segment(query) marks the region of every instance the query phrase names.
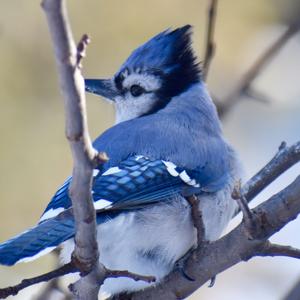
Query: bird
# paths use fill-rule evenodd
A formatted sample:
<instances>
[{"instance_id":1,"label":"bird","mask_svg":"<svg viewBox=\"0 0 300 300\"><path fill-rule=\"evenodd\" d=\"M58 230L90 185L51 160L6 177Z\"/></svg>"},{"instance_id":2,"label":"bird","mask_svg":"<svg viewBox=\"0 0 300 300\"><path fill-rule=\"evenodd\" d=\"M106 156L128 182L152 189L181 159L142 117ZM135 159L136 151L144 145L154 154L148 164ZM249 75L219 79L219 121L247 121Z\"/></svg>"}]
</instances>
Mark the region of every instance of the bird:
<instances>
[{"instance_id":1,"label":"bird","mask_svg":"<svg viewBox=\"0 0 300 300\"><path fill-rule=\"evenodd\" d=\"M103 98L113 104L115 111L115 124L97 137L93 143L94 149L107 153L109 160L95 168L93 172L92 194L96 213L97 228L100 251L100 261L105 267L116 270L126 270L143 275L148 275L156 277L155 283L133 280L129 278L108 278L101 287L101 291L110 295L140 290L160 282L174 267L177 261L196 245L197 237L187 197L195 196L202 215L204 228L203 239L210 241L218 239L236 211L237 207L231 196L234 185L242 177L242 165L237 153L224 137L217 111L201 75L201 66L192 48L192 26L187 25L174 29L167 29L156 35L133 51L111 79L85 79L85 91ZM69 210L72 206L68 191L72 178L70 176L53 196L36 226L7 241L0 244L0 264L10 266L20 262L30 261L50 252L58 246L61 250L61 263L69 263L74 246L74 219Z\"/></svg>"}]
</instances>

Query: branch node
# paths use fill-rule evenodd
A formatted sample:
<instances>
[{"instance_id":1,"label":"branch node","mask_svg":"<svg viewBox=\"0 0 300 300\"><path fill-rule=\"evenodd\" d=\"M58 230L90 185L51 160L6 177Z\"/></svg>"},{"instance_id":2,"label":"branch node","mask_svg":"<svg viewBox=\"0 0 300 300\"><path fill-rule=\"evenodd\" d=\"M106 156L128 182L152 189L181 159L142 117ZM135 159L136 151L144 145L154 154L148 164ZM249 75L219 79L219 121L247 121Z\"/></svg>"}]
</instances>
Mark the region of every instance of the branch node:
<instances>
[{"instance_id":1,"label":"branch node","mask_svg":"<svg viewBox=\"0 0 300 300\"><path fill-rule=\"evenodd\" d=\"M66 131L66 137L69 142L78 142L82 140L83 138L83 132L68 134Z\"/></svg>"},{"instance_id":2,"label":"branch node","mask_svg":"<svg viewBox=\"0 0 300 300\"><path fill-rule=\"evenodd\" d=\"M210 282L208 286L210 288L214 287L216 280L216 275L214 276L210 279Z\"/></svg>"},{"instance_id":3,"label":"branch node","mask_svg":"<svg viewBox=\"0 0 300 300\"><path fill-rule=\"evenodd\" d=\"M130 278L136 281L143 281L148 283L152 283L156 281L156 277L149 275L143 275L127 271L128 270L116 270L104 269L106 270L106 274L105 278L116 278L123 277Z\"/></svg>"},{"instance_id":4,"label":"branch node","mask_svg":"<svg viewBox=\"0 0 300 300\"><path fill-rule=\"evenodd\" d=\"M82 276L85 275L86 275L92 271L95 265L95 262L97 262L99 257L89 260L81 258L78 258L76 254L75 255L75 250L74 250L71 256L71 263L76 269L80 270Z\"/></svg>"},{"instance_id":5,"label":"branch node","mask_svg":"<svg viewBox=\"0 0 300 300\"><path fill-rule=\"evenodd\" d=\"M76 65L80 70L82 67L82 66L81 62L84 57L86 57L86 51L87 47L90 42L90 39L88 35L87 34L83 34L83 35L79 42L77 46L77 54Z\"/></svg>"},{"instance_id":6,"label":"branch node","mask_svg":"<svg viewBox=\"0 0 300 300\"><path fill-rule=\"evenodd\" d=\"M278 149L280 151L281 151L287 148L287 143L284 141L282 141Z\"/></svg>"},{"instance_id":7,"label":"branch node","mask_svg":"<svg viewBox=\"0 0 300 300\"><path fill-rule=\"evenodd\" d=\"M97 165L105 163L109 160L109 158L106 152L98 152L95 158L96 162Z\"/></svg>"},{"instance_id":8,"label":"branch node","mask_svg":"<svg viewBox=\"0 0 300 300\"><path fill-rule=\"evenodd\" d=\"M239 181L237 181L234 187L232 194L232 199L236 200L243 215L243 221L247 230L250 239L254 239L254 233L256 232L257 228L257 219L250 209L249 207L246 199L242 192L241 181L240 179Z\"/></svg>"},{"instance_id":9,"label":"branch node","mask_svg":"<svg viewBox=\"0 0 300 300\"><path fill-rule=\"evenodd\" d=\"M263 247L258 251L257 256L273 256L271 257L281 256L290 257L300 259L300 249L289 246L284 245L280 245L269 242L271 241L266 241L263 245Z\"/></svg>"}]
</instances>

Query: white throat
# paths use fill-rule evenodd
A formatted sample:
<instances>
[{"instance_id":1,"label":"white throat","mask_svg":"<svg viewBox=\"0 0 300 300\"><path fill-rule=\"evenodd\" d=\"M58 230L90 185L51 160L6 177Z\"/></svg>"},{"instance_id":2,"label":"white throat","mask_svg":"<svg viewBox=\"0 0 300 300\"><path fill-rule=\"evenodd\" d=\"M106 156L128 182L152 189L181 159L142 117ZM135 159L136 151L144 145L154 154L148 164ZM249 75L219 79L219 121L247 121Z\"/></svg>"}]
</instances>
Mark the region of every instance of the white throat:
<instances>
[{"instance_id":1,"label":"white throat","mask_svg":"<svg viewBox=\"0 0 300 300\"><path fill-rule=\"evenodd\" d=\"M114 103L116 116L116 124L139 117L145 114L151 110L156 101L155 100L154 96L149 94L146 94L142 96L137 98L133 98L129 96L128 96L124 98L122 97L116 98Z\"/></svg>"},{"instance_id":2,"label":"white throat","mask_svg":"<svg viewBox=\"0 0 300 300\"><path fill-rule=\"evenodd\" d=\"M128 104L124 103L124 101L120 102L115 104L115 123L118 124L118 123L133 119L138 117L140 114L138 110L134 109L134 107L129 107Z\"/></svg>"}]
</instances>

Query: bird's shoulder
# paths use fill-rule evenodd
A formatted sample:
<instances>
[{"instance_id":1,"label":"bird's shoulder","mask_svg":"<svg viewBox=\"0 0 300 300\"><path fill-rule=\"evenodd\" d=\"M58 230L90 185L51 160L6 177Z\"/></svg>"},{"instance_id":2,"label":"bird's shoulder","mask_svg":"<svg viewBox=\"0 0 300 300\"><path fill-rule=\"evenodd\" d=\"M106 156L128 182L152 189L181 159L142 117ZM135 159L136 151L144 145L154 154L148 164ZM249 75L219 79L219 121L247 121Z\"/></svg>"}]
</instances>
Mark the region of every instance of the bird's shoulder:
<instances>
[{"instance_id":1,"label":"bird's shoulder","mask_svg":"<svg viewBox=\"0 0 300 300\"><path fill-rule=\"evenodd\" d=\"M210 159L218 150L219 157L226 156L226 144L221 135L213 135L207 132L196 124L192 124L190 120L168 114L155 114L147 116L123 122L122 122L110 128L100 135L94 142L94 147L99 151L105 151L111 159L106 167L115 166L129 156L134 154L147 156L153 159L162 159L170 161L181 167L195 168L203 166L204 160Z\"/></svg>"}]
</instances>

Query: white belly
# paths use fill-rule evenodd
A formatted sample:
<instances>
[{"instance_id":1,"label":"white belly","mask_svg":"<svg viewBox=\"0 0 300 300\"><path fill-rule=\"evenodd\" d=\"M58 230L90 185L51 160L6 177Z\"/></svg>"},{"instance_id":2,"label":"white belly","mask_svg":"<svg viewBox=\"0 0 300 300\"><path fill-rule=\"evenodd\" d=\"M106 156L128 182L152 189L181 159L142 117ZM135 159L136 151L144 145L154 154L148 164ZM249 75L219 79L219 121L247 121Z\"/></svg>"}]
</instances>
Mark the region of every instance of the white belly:
<instances>
[{"instance_id":1,"label":"white belly","mask_svg":"<svg viewBox=\"0 0 300 300\"><path fill-rule=\"evenodd\" d=\"M190 207L183 198L179 197L168 204L162 204L158 205L134 212L129 212L122 214L108 222L98 226L98 238L100 246L100 261L108 268L118 270L126 270L144 275L150 275L155 276L158 281L166 275L173 269L174 263L188 251L195 243L195 230L190 217ZM235 204L233 200L228 198L228 192L224 191L210 196L201 197L200 205L204 219L204 223L206 228L206 238L210 240L217 239L231 218L235 208ZM131 291L140 289L150 285L141 281L137 282L131 279L125 278L118 278L116 279L106 279L100 291L110 294L115 294L124 291ZM70 261L70 255L74 247L73 239L64 243L61 256L64 263Z\"/></svg>"}]
</instances>

